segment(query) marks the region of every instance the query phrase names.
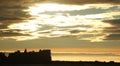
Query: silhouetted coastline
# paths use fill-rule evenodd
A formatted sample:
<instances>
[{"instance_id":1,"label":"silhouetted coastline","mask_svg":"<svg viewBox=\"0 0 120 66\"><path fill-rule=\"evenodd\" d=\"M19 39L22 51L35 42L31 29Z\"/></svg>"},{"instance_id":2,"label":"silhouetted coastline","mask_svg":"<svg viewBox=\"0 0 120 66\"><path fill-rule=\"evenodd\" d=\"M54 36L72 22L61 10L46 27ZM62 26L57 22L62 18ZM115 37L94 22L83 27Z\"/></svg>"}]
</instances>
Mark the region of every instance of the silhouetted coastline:
<instances>
[{"instance_id":1,"label":"silhouetted coastline","mask_svg":"<svg viewBox=\"0 0 120 66\"><path fill-rule=\"evenodd\" d=\"M51 51L49 50L40 50L37 52L33 51L29 52L28 53L26 48L24 51L25 52L20 52L19 50L15 51L17 52L11 53L7 56L9 57L5 56L5 53L0 52L0 66L17 66L15 65L19 66L24 65L22 66L26 65L33 66L38 66L42 65L46 66L50 65L51 66L57 66L55 65L59 66L63 65L64 66L120 66L120 63L114 62L115 61L106 62L102 62L96 61L92 62L91 60L91 62L85 61L52 61L51 56Z\"/></svg>"}]
</instances>

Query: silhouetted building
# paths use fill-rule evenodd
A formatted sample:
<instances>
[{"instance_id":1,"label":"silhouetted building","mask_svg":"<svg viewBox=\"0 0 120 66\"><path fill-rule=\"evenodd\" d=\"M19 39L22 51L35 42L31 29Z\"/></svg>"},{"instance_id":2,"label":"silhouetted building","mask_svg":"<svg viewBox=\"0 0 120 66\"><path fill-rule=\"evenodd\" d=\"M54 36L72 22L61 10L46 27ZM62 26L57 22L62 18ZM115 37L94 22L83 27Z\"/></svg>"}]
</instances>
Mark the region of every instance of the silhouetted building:
<instances>
[{"instance_id":1,"label":"silhouetted building","mask_svg":"<svg viewBox=\"0 0 120 66\"><path fill-rule=\"evenodd\" d=\"M16 52L12 53L11 52L7 58L4 54L5 53L0 53L0 61L2 64L5 60L7 62L5 63L10 63L14 64L18 63L16 64L23 64L30 63L28 64L32 63L30 64L37 63L47 63L51 62L51 51L49 50L41 50L38 52L27 52L27 50L26 48L24 52L20 52L18 49Z\"/></svg>"}]
</instances>

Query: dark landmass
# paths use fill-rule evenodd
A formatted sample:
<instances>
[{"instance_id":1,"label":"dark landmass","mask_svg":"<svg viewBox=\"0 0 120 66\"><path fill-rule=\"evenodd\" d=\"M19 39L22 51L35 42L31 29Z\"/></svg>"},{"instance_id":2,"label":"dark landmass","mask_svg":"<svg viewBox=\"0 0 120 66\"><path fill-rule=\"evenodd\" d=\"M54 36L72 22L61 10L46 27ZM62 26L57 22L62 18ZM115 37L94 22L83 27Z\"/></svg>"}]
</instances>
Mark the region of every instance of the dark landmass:
<instances>
[{"instance_id":1,"label":"dark landmass","mask_svg":"<svg viewBox=\"0 0 120 66\"><path fill-rule=\"evenodd\" d=\"M39 52L33 52L35 51L27 52L26 48L24 52L20 52L18 49L16 52L12 53L9 54L7 58L4 53L0 53L0 63L9 64L7 63L12 64L33 64L46 63L50 63L52 61L51 58L51 54L50 50L39 50Z\"/></svg>"},{"instance_id":2,"label":"dark landmass","mask_svg":"<svg viewBox=\"0 0 120 66\"><path fill-rule=\"evenodd\" d=\"M100 61L89 62L85 61L87 62L83 61L85 62L81 61L52 61L51 56L51 51L49 50L39 50L39 52L33 52L35 51L29 52L27 52L26 48L24 52L20 52L19 50L15 51L17 52L11 53L7 56L9 57L5 56L5 53L0 52L0 66L28 66L26 65L33 66L41 66L39 65L46 66L120 66L120 63L114 62L115 61L105 62L98 62Z\"/></svg>"}]
</instances>

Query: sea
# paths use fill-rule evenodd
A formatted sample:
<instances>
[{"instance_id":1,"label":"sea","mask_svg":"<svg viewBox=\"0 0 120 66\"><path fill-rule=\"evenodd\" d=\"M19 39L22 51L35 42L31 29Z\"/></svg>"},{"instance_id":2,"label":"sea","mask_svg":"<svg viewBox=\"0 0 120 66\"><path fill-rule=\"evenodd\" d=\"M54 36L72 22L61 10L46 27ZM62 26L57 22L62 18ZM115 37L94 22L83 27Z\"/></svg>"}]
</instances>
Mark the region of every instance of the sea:
<instances>
[{"instance_id":1,"label":"sea","mask_svg":"<svg viewBox=\"0 0 120 66\"><path fill-rule=\"evenodd\" d=\"M73 53L52 53L52 60L55 61L96 61L105 62L109 62L113 61L116 62L120 62L120 53L116 52L108 53L110 52L77 52Z\"/></svg>"}]
</instances>

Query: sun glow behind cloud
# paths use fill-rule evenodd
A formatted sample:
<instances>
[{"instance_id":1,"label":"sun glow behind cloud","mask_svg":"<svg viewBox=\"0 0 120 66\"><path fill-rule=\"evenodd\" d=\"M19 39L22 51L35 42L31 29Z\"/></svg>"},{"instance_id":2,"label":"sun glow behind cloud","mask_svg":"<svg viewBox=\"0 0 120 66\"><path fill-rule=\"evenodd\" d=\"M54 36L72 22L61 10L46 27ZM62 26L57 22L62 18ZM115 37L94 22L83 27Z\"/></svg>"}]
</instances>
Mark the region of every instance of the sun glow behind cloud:
<instances>
[{"instance_id":1,"label":"sun glow behind cloud","mask_svg":"<svg viewBox=\"0 0 120 66\"><path fill-rule=\"evenodd\" d=\"M24 11L30 11L30 14L33 15L38 15L39 17L38 13L39 14L46 11L68 11L77 10L81 10L89 8L90 7L85 5L83 6L71 5L57 4L51 4L47 3L49 4L36 4L33 6L29 7L29 9Z\"/></svg>"},{"instance_id":2,"label":"sun glow behind cloud","mask_svg":"<svg viewBox=\"0 0 120 66\"><path fill-rule=\"evenodd\" d=\"M54 52L60 52L64 53L66 52L70 53L87 52L95 52L100 53L102 52L109 53L116 52L115 56L116 55L120 52L120 24L120 0L0 0L0 50L3 51L18 50L16 49L23 50L26 48L31 51L35 50L36 51L40 50L39 49L39 48L44 49L51 49L53 53ZM114 59L120 61L117 57L114 56L111 60L114 61ZM105 61L105 57L101 59ZM89 62L89 59L85 60ZM79 58L76 59L80 60ZM101 57L99 60L100 61Z\"/></svg>"},{"instance_id":3,"label":"sun glow behind cloud","mask_svg":"<svg viewBox=\"0 0 120 66\"><path fill-rule=\"evenodd\" d=\"M12 25L8 27L12 29L17 29L26 30L31 32L39 30L37 29L42 27L38 25L40 23L33 21L35 20L31 20L29 21L28 19L28 21L21 23L16 24L12 24Z\"/></svg>"},{"instance_id":4,"label":"sun glow behind cloud","mask_svg":"<svg viewBox=\"0 0 120 66\"><path fill-rule=\"evenodd\" d=\"M113 27L113 25L109 23L104 22L101 20L108 19L114 19L113 15L114 16L119 16L120 11L112 11L101 13L96 14L78 15L73 15L75 16L68 14L70 13L63 13L61 12L67 11L71 11L91 9L91 8L100 9L107 9L112 7L112 5L108 4L94 4L76 5L70 5L50 3L44 3L40 4L36 4L28 7L30 8L24 10L22 11L28 12L31 16L32 19L28 20L24 20L23 22L9 25L8 28L11 29L17 29L22 30L18 33L27 34L30 36L18 36L17 38L15 37L8 37L6 38L11 38L15 39L19 41L24 40L36 39L41 38L46 38L63 37L68 37L66 36L76 37L76 39L81 40L88 40L92 42L103 41L103 40L107 38L105 37L109 35L112 33L106 33L104 32L105 28ZM58 12L58 13L50 15L43 12ZM104 5L105 7L102 6ZM107 5L109 6L106 6ZM88 35L90 36L87 36Z\"/></svg>"}]
</instances>

